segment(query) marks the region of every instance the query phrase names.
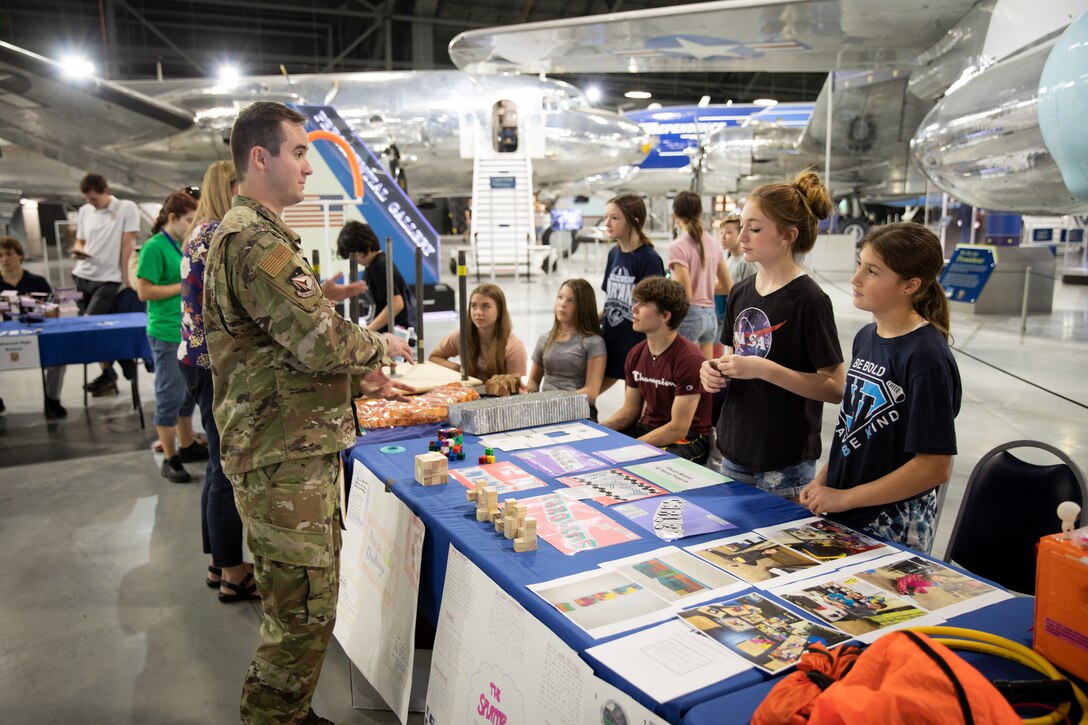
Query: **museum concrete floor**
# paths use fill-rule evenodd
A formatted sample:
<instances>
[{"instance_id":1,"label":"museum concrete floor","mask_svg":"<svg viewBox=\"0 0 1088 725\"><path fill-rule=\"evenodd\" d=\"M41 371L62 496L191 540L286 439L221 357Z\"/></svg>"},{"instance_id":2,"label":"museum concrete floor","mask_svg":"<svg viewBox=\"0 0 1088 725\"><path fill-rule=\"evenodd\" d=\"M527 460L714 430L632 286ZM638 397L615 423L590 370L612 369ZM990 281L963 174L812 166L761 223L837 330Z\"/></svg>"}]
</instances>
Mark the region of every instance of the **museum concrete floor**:
<instances>
[{"instance_id":1,"label":"museum concrete floor","mask_svg":"<svg viewBox=\"0 0 1088 725\"><path fill-rule=\"evenodd\" d=\"M47 423L42 414L40 378L36 371L6 372L0 379L0 394L8 410L0 419L0 717L9 724L71 723L96 724L236 723L240 683L256 644L259 610L255 603L224 605L202 583L207 561L200 551L199 483L177 485L161 477L149 447L153 432L141 429L124 390L119 397L94 399L83 409L80 367L71 367L62 400L71 413L65 421ZM954 312L952 328L965 395L957 424L959 450L934 552L942 556L968 475L980 456L998 443L1025 438L1051 442L1088 467L1088 431L1084 424L1088 393L1088 287L1056 284L1053 313L1028 317L1027 334L1019 334L1019 318ZM565 276L585 276L598 287L604 256L581 251L554 275L502 280L518 334L529 348L551 324L554 293ZM392 714L353 709L349 662L334 641L315 698L315 710L342 723L393 723ZM852 307L846 272L815 275L834 302L843 350L848 356L854 332L870 318ZM455 325L450 318L431 323L425 339L432 345ZM623 394L617 386L597 403L603 416L619 406ZM151 376L144 374L140 386L149 422L153 395ZM825 405L823 439L826 447L837 410Z\"/></svg>"}]
</instances>

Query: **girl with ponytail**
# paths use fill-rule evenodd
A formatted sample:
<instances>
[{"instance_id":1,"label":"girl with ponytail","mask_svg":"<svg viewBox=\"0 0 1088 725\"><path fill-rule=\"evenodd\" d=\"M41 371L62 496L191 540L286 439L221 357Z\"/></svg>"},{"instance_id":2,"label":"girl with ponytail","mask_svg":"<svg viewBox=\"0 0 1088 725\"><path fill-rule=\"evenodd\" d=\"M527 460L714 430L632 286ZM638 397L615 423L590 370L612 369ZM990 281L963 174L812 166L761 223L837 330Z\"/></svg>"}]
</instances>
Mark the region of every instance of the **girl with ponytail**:
<instances>
[{"instance_id":1,"label":"girl with ponytail","mask_svg":"<svg viewBox=\"0 0 1088 725\"><path fill-rule=\"evenodd\" d=\"M853 344L853 358L828 463L801 493L801 503L817 514L828 514L848 525L927 553L931 549L937 513L937 488L948 481L956 445L954 422L961 403L961 384L957 366L949 348L949 307L937 278L944 263L939 238L922 225L904 221L875 229L863 240L857 270L851 280L856 307L874 314L875 321L858 332Z\"/></svg>"},{"instance_id":2,"label":"girl with ponytail","mask_svg":"<svg viewBox=\"0 0 1088 725\"><path fill-rule=\"evenodd\" d=\"M668 265L673 278L683 286L689 302L688 311L677 330L678 334L699 346L706 358L712 357L712 347L718 332L718 325L714 299L715 293L727 295L732 285L728 269L723 258L721 247L704 229L702 223L703 210L700 196L688 190L677 194L673 202L673 215L681 233L669 248Z\"/></svg>"},{"instance_id":3,"label":"girl with ponytail","mask_svg":"<svg viewBox=\"0 0 1088 725\"><path fill-rule=\"evenodd\" d=\"M700 370L703 388L712 393L725 389L725 396L717 426L717 445L722 454L721 473L783 497L795 497L812 480L821 451L820 440L823 402L838 404L842 399L845 371L830 299L800 266L797 258L814 247L818 220L828 217L832 204L827 190L817 175L808 170L789 183L766 184L751 192L742 210L740 244L745 261L758 264L757 274L736 283L729 294L721 342L727 347L725 356L705 362Z\"/></svg>"},{"instance_id":4,"label":"girl with ponytail","mask_svg":"<svg viewBox=\"0 0 1088 725\"><path fill-rule=\"evenodd\" d=\"M609 250L601 288L605 291L605 299L601 316L601 334L606 346L606 359L604 379L599 393L605 393L616 381L625 379L624 365L629 352L645 338L645 334L633 331L632 296L634 286L646 277L664 276L664 264L643 229L647 219L647 209L644 201L634 194L623 194L610 199L605 208L604 229L610 239L617 243Z\"/></svg>"}]
</instances>

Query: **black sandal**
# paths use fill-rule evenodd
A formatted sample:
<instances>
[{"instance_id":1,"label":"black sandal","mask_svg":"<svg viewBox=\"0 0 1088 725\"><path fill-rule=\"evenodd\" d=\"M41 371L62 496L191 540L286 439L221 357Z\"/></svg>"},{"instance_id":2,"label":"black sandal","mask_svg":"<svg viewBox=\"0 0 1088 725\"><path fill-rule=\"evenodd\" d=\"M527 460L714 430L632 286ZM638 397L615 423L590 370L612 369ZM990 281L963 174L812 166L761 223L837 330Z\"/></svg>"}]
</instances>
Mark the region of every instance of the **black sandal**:
<instances>
[{"instance_id":1,"label":"black sandal","mask_svg":"<svg viewBox=\"0 0 1088 725\"><path fill-rule=\"evenodd\" d=\"M208 568L208 572L216 576L220 576L220 580L214 581L206 577L205 582L208 588L217 589L220 587L222 574L222 570L221 568L209 565Z\"/></svg>"},{"instance_id":2,"label":"black sandal","mask_svg":"<svg viewBox=\"0 0 1088 725\"><path fill-rule=\"evenodd\" d=\"M220 603L230 603L260 599L252 573L248 573L239 585L223 579L221 585L231 590L233 594L224 594L221 590L218 594Z\"/></svg>"}]
</instances>

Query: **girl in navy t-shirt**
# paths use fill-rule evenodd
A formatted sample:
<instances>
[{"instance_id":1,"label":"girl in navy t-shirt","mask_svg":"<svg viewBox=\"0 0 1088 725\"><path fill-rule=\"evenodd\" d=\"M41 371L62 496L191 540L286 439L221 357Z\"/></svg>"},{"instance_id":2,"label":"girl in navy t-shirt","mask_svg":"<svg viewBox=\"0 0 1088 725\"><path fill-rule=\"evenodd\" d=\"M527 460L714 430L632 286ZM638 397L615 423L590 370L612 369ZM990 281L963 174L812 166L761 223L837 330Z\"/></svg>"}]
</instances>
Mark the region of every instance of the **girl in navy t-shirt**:
<instances>
[{"instance_id":1,"label":"girl in navy t-shirt","mask_svg":"<svg viewBox=\"0 0 1088 725\"><path fill-rule=\"evenodd\" d=\"M903 222L880 227L863 240L857 270L851 280L856 308L872 312L876 321L858 331L828 463L801 492L800 502L816 514L827 514L846 524L928 553L931 548L937 513L937 488L948 481L956 448L954 419L960 409L961 389L959 373L948 344L949 306L937 279L944 262L939 238L919 223Z\"/></svg>"},{"instance_id":2,"label":"girl in navy t-shirt","mask_svg":"<svg viewBox=\"0 0 1088 725\"><path fill-rule=\"evenodd\" d=\"M635 285L644 278L664 275L664 264L643 229L647 216L646 206L641 197L625 193L610 200L605 207L605 232L618 243L609 251L602 286L606 296L601 318L601 334L605 342L607 354L604 380L600 392L606 392L616 381L625 378L624 366L628 353L646 336L632 329L632 292Z\"/></svg>"}]
</instances>

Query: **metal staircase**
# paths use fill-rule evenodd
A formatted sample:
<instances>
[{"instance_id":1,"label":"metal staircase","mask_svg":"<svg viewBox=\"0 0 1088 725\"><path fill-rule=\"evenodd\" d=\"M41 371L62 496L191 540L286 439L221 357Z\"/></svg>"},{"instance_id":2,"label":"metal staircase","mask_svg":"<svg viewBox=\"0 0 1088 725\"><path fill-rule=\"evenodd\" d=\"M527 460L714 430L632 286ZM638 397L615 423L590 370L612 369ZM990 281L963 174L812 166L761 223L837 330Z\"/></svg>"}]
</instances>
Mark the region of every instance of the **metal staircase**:
<instances>
[{"instance_id":1,"label":"metal staircase","mask_svg":"<svg viewBox=\"0 0 1088 725\"><path fill-rule=\"evenodd\" d=\"M531 161L527 156L517 153L483 156L477 155L474 161L471 229L473 273L493 276L500 274L532 274L533 265L539 264L542 252L536 241Z\"/></svg>"}]
</instances>

